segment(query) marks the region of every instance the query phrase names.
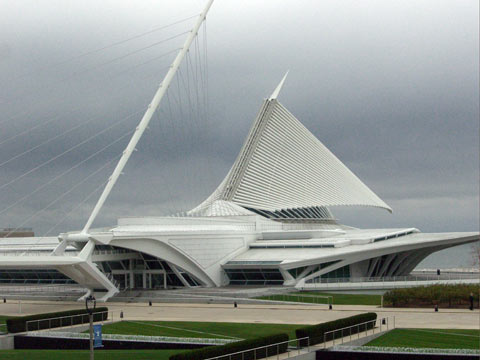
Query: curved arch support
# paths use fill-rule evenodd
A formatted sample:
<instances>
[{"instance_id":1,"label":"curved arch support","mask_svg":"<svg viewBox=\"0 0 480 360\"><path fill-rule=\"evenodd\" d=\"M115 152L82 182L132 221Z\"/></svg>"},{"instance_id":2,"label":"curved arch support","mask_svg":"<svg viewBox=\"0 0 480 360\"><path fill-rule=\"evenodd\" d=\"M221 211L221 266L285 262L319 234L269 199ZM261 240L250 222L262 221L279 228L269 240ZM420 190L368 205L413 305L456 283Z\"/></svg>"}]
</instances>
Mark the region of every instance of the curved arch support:
<instances>
[{"instance_id":1,"label":"curved arch support","mask_svg":"<svg viewBox=\"0 0 480 360\"><path fill-rule=\"evenodd\" d=\"M181 268L200 280L207 286L211 287L220 286L219 280L218 282L205 271L183 254L163 241L152 238L137 238L133 239L115 239L109 244L111 245L141 252L164 260Z\"/></svg>"}]
</instances>

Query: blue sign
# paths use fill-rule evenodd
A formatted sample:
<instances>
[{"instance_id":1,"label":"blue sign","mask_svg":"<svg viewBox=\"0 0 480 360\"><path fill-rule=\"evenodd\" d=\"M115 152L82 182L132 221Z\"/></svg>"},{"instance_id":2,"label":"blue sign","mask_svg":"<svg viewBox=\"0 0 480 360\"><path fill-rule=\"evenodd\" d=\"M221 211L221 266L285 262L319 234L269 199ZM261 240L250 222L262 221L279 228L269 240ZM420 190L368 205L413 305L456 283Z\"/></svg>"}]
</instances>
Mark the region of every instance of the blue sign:
<instances>
[{"instance_id":1,"label":"blue sign","mask_svg":"<svg viewBox=\"0 0 480 360\"><path fill-rule=\"evenodd\" d=\"M99 325L95 325L93 326L94 340L94 348L103 347L102 342L102 326L100 323Z\"/></svg>"}]
</instances>

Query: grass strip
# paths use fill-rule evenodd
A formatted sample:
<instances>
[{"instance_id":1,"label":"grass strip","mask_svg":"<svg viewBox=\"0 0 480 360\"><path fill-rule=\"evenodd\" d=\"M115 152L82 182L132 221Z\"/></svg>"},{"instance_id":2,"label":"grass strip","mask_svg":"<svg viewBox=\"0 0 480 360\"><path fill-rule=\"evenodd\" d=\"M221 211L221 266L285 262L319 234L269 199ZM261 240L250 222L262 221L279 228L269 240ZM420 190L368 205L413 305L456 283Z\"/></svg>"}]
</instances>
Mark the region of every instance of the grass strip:
<instances>
[{"instance_id":1,"label":"grass strip","mask_svg":"<svg viewBox=\"0 0 480 360\"><path fill-rule=\"evenodd\" d=\"M356 294L330 293L311 291L306 292L302 292L287 294L280 294L258 297L258 299L267 300L284 301L304 303L328 304L328 300L325 296L331 296L333 300L333 305L370 305L377 306L381 305L381 295Z\"/></svg>"},{"instance_id":2,"label":"grass strip","mask_svg":"<svg viewBox=\"0 0 480 360\"><path fill-rule=\"evenodd\" d=\"M124 321L116 323L104 325L102 331L105 334L117 334L176 337L207 338L233 338L248 339L280 333L287 333L291 340L295 338L295 330L305 325L279 324L247 323L207 322L160 321L140 321L130 322ZM212 334L218 334L214 337Z\"/></svg>"},{"instance_id":3,"label":"grass strip","mask_svg":"<svg viewBox=\"0 0 480 360\"><path fill-rule=\"evenodd\" d=\"M394 329L386 334L375 339L365 345L366 346L393 347L429 348L460 349L478 349L480 341L480 331L464 329L460 330L446 329Z\"/></svg>"}]
</instances>

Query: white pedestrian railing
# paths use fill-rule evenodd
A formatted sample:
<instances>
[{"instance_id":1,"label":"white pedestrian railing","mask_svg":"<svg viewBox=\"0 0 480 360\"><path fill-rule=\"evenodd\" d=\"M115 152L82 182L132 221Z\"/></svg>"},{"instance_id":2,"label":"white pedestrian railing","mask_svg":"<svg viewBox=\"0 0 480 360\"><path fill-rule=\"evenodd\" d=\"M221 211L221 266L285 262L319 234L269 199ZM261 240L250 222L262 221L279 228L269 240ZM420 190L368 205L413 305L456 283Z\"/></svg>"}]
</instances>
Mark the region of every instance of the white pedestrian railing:
<instances>
[{"instance_id":1,"label":"white pedestrian railing","mask_svg":"<svg viewBox=\"0 0 480 360\"><path fill-rule=\"evenodd\" d=\"M88 324L88 313L82 313L84 314L70 315L66 316L32 320L26 321L26 331L30 332L46 330L50 330L56 328L60 328L80 326ZM116 310L114 311L93 312L93 319L95 323L103 323L101 324L110 323L123 319L123 310ZM116 312L119 314L115 316Z\"/></svg>"},{"instance_id":2,"label":"white pedestrian railing","mask_svg":"<svg viewBox=\"0 0 480 360\"><path fill-rule=\"evenodd\" d=\"M82 287L71 285L64 285L66 286L58 285L52 285L46 284L44 285L0 285L0 294L9 295L13 293L25 293L32 294L36 292L39 293L45 293L49 292L53 293L74 292L85 293L86 289ZM0 295L1 298L4 295Z\"/></svg>"},{"instance_id":3,"label":"white pedestrian railing","mask_svg":"<svg viewBox=\"0 0 480 360\"><path fill-rule=\"evenodd\" d=\"M218 356L206 359L204 360L217 360L221 359L226 360L243 360L246 358L252 358L245 355L250 353L254 360L271 357L275 358L279 360L281 354L287 354L286 359L294 355L299 355L303 353L310 353L310 348L309 337L305 337L303 338L295 339L263 346L260 347L252 348L241 351ZM307 341L307 346L301 347L300 343Z\"/></svg>"},{"instance_id":4,"label":"white pedestrian railing","mask_svg":"<svg viewBox=\"0 0 480 360\"><path fill-rule=\"evenodd\" d=\"M52 251L53 250L29 250L27 249L25 250L2 251L0 251L0 256L47 256L51 255ZM78 255L79 251L73 251L67 250L64 255L67 256L74 256Z\"/></svg>"},{"instance_id":5,"label":"white pedestrian railing","mask_svg":"<svg viewBox=\"0 0 480 360\"><path fill-rule=\"evenodd\" d=\"M99 250L94 250L92 254L95 255L106 255L125 254L136 254L136 252L132 250L128 249L123 249L118 248L118 249Z\"/></svg>"},{"instance_id":6,"label":"white pedestrian railing","mask_svg":"<svg viewBox=\"0 0 480 360\"><path fill-rule=\"evenodd\" d=\"M137 342L164 343L186 344L209 345L222 345L238 341L238 340L215 338L189 338L177 337L155 336L136 335L114 334L108 334L102 333L102 340L131 341ZM35 331L28 333L28 336L61 338L74 339L89 339L89 333L68 332L46 331Z\"/></svg>"},{"instance_id":7,"label":"white pedestrian railing","mask_svg":"<svg viewBox=\"0 0 480 360\"><path fill-rule=\"evenodd\" d=\"M292 302L296 302L307 303L329 305L327 306L333 305L333 296L315 295L308 295L292 294L277 294L262 296L258 299L265 300L273 301Z\"/></svg>"},{"instance_id":8,"label":"white pedestrian railing","mask_svg":"<svg viewBox=\"0 0 480 360\"><path fill-rule=\"evenodd\" d=\"M429 348L422 348L400 347L388 347L366 346L357 346L341 345L337 345L331 349L337 351L361 352L388 353L392 354L395 353L404 353L427 354L432 354L453 355L457 354L468 355L480 355L480 350L476 349L469 349Z\"/></svg>"},{"instance_id":9,"label":"white pedestrian railing","mask_svg":"<svg viewBox=\"0 0 480 360\"><path fill-rule=\"evenodd\" d=\"M345 342L350 342L355 340L355 334L357 339L385 331L390 330L395 328L395 316L391 317L388 317L377 319L346 327L329 331L324 333L323 338L323 342L324 348L327 348L327 343L332 341L332 346L335 346L335 342L336 340L342 344ZM378 327L376 325L378 321Z\"/></svg>"},{"instance_id":10,"label":"white pedestrian railing","mask_svg":"<svg viewBox=\"0 0 480 360\"><path fill-rule=\"evenodd\" d=\"M304 283L309 284L348 283L387 282L400 282L411 281L418 282L425 281L448 280L463 280L470 279L479 280L479 273L464 273L460 274L456 273L443 273L445 274L435 275L430 274L420 275L395 276L391 277L355 277L333 278L315 278L307 281Z\"/></svg>"}]
</instances>

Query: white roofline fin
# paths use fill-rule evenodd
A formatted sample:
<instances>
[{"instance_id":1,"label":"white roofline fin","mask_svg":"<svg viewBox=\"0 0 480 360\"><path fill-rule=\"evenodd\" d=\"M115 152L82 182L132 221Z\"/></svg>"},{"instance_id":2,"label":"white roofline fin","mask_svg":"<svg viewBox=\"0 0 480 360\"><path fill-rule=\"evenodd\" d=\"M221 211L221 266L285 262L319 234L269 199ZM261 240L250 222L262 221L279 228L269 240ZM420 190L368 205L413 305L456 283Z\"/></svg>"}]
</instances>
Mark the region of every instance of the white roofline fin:
<instances>
[{"instance_id":1,"label":"white roofline fin","mask_svg":"<svg viewBox=\"0 0 480 360\"><path fill-rule=\"evenodd\" d=\"M277 99L278 96L282 88L287 76L289 72L289 69L285 74L284 76L270 97L269 100Z\"/></svg>"}]
</instances>

